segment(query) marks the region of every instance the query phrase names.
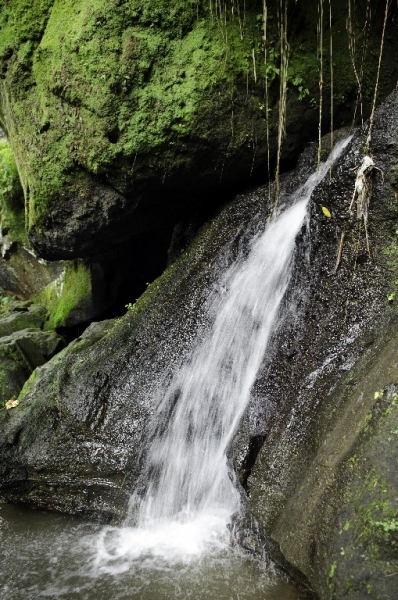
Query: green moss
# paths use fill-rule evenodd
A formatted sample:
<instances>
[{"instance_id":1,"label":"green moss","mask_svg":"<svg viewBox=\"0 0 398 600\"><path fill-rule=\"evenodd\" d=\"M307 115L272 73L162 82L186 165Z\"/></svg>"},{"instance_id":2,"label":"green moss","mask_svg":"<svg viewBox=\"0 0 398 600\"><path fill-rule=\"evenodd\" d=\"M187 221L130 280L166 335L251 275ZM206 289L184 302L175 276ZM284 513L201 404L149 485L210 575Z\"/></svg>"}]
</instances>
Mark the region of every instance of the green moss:
<instances>
[{"instance_id":1,"label":"green moss","mask_svg":"<svg viewBox=\"0 0 398 600\"><path fill-rule=\"evenodd\" d=\"M56 281L52 283L43 290L35 297L35 301L47 306L49 317L45 325L45 329L53 329L68 325L68 319L74 311L83 310L92 302L91 278L90 269L83 260L77 260L67 263L64 273Z\"/></svg>"},{"instance_id":2,"label":"green moss","mask_svg":"<svg viewBox=\"0 0 398 600\"><path fill-rule=\"evenodd\" d=\"M19 181L18 173L13 156L12 150L7 140L4 138L0 140L0 192L1 196L12 193Z\"/></svg>"},{"instance_id":3,"label":"green moss","mask_svg":"<svg viewBox=\"0 0 398 600\"><path fill-rule=\"evenodd\" d=\"M25 221L23 195L18 172L11 147L6 139L0 139L0 204L1 226L3 232L8 232L13 241L19 241L26 244L27 240L25 229Z\"/></svg>"}]
</instances>

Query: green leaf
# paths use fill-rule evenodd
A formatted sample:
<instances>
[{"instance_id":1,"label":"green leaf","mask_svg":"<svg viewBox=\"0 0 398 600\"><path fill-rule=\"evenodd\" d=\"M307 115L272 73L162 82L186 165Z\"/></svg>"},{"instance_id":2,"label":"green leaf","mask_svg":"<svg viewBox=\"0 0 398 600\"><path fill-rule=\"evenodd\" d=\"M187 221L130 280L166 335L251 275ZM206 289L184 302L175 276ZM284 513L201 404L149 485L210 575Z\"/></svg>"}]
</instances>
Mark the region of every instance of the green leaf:
<instances>
[{"instance_id":1,"label":"green leaf","mask_svg":"<svg viewBox=\"0 0 398 600\"><path fill-rule=\"evenodd\" d=\"M328 218L331 218L331 213L327 207L323 206L322 207L322 211L324 215Z\"/></svg>"}]
</instances>

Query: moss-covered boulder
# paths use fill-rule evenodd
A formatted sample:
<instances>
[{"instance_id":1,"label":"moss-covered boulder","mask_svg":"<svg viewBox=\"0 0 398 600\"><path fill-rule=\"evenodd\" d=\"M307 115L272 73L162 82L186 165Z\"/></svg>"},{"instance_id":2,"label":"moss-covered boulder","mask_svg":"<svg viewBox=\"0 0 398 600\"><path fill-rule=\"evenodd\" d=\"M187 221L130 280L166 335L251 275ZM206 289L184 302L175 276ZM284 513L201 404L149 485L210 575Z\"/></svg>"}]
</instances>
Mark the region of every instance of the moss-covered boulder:
<instances>
[{"instance_id":1,"label":"moss-covered boulder","mask_svg":"<svg viewBox=\"0 0 398 600\"><path fill-rule=\"evenodd\" d=\"M100 293L95 297L93 293L93 287L92 270L95 276L95 269L83 261L66 261L63 266L63 270L58 278L53 281L35 296L35 300L47 307L48 317L46 324L46 329L54 329L60 327L69 327L83 323L87 323L100 313L106 308ZM104 288L107 283L103 282Z\"/></svg>"},{"instance_id":2,"label":"moss-covered boulder","mask_svg":"<svg viewBox=\"0 0 398 600\"><path fill-rule=\"evenodd\" d=\"M0 402L1 404L11 398L16 398L27 380L35 369L48 361L53 356L65 346L63 339L54 331L43 331L34 328L30 329L24 329L7 336L0 337Z\"/></svg>"},{"instance_id":3,"label":"moss-covered boulder","mask_svg":"<svg viewBox=\"0 0 398 600\"><path fill-rule=\"evenodd\" d=\"M154 231L182 219L200 205L217 205L224 194L267 175L268 138L272 171L278 142L280 49L277 2L269 3L267 41L263 39L263 1L215 3L194 0L94 1L90 3L52 0L31 3L24 0L11 0L0 5L0 118L14 149L25 196L28 237L42 256L53 259L89 256L142 231ZM328 56L329 42L324 49L324 90L323 117L328 128L329 101L331 62L335 63L333 78L335 123L352 118L352 110L359 93L353 67L362 74L361 99L366 114L372 101L383 18L376 1L370 24L365 5L352 10L352 36L347 40L345 2L334 0L332 7L333 61ZM288 136L282 150L282 159L294 161L298 150L318 131L317 3L289 2L288 35L290 45L286 131ZM397 78L395 29L391 17L385 39L380 95L384 95L394 87ZM348 48L361 47L364 38L366 68L361 71L359 52L351 56ZM325 40L328 34L325 16Z\"/></svg>"},{"instance_id":4,"label":"moss-covered boulder","mask_svg":"<svg viewBox=\"0 0 398 600\"><path fill-rule=\"evenodd\" d=\"M3 297L3 303L0 307L0 400L1 406L8 399L17 397L24 384L36 367L41 366L64 347L65 343L60 336L53 331L42 331L48 316L45 306L36 305L31 302L22 302Z\"/></svg>"},{"instance_id":5,"label":"moss-covered boulder","mask_svg":"<svg viewBox=\"0 0 398 600\"><path fill-rule=\"evenodd\" d=\"M36 305L29 301L23 302L13 300L9 301L6 297L7 302L0 307L0 337L8 336L23 329L30 328L40 329L43 327L47 317L47 311L45 307L41 305Z\"/></svg>"}]
</instances>

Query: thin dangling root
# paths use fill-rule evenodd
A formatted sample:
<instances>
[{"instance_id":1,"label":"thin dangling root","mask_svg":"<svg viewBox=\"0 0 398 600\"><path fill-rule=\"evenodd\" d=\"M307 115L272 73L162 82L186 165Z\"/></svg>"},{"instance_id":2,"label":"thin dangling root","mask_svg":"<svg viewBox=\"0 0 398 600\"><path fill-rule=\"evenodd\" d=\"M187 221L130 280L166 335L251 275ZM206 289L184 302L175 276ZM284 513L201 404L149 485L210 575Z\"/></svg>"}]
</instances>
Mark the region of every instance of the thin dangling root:
<instances>
[{"instance_id":1,"label":"thin dangling root","mask_svg":"<svg viewBox=\"0 0 398 600\"><path fill-rule=\"evenodd\" d=\"M336 273L338 268L341 261L342 253L344 244L345 236L345 231L343 231L341 235L340 243L335 265L333 273Z\"/></svg>"}]
</instances>

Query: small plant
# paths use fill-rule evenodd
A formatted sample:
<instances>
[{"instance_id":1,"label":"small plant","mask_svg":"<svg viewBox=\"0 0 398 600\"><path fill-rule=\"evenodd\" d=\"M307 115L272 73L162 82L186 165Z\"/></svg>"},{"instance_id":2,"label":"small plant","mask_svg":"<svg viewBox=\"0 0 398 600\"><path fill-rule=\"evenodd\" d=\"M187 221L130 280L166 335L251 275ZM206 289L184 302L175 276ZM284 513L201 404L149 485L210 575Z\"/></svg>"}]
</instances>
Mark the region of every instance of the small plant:
<instances>
[{"instance_id":1,"label":"small plant","mask_svg":"<svg viewBox=\"0 0 398 600\"><path fill-rule=\"evenodd\" d=\"M11 303L12 298L11 298L0 293L0 305L7 305L10 301Z\"/></svg>"},{"instance_id":2,"label":"small plant","mask_svg":"<svg viewBox=\"0 0 398 600\"><path fill-rule=\"evenodd\" d=\"M304 86L304 82L302 78L298 76L294 76L291 80L292 85L297 89L299 96L299 100L303 100L305 98L310 95L310 93L309 89Z\"/></svg>"},{"instance_id":3,"label":"small plant","mask_svg":"<svg viewBox=\"0 0 398 600\"><path fill-rule=\"evenodd\" d=\"M389 520L388 519L381 521L376 521L375 520L374 525L379 528L383 531L383 533L388 535L390 532L394 532L398 531L398 520L397 518L393 518Z\"/></svg>"},{"instance_id":4,"label":"small plant","mask_svg":"<svg viewBox=\"0 0 398 600\"><path fill-rule=\"evenodd\" d=\"M135 312L137 311L136 303L129 303L125 305L125 307L128 311Z\"/></svg>"}]
</instances>

